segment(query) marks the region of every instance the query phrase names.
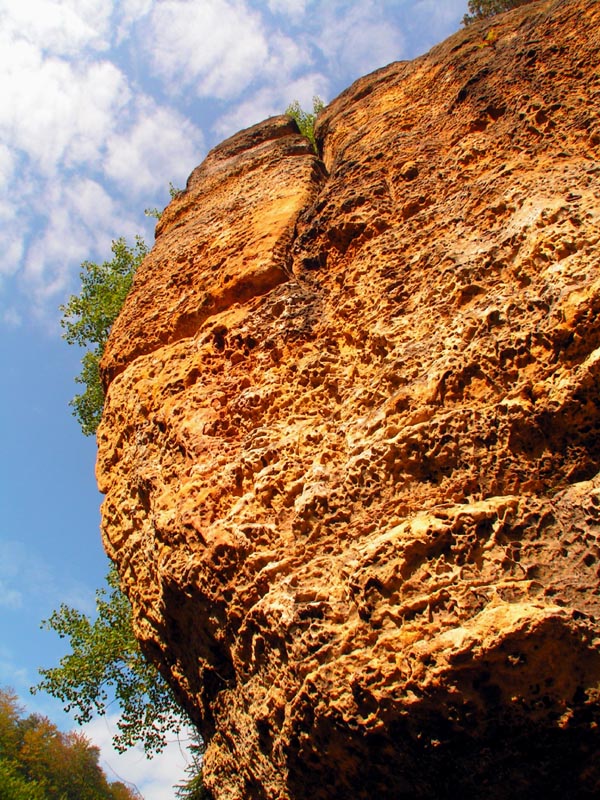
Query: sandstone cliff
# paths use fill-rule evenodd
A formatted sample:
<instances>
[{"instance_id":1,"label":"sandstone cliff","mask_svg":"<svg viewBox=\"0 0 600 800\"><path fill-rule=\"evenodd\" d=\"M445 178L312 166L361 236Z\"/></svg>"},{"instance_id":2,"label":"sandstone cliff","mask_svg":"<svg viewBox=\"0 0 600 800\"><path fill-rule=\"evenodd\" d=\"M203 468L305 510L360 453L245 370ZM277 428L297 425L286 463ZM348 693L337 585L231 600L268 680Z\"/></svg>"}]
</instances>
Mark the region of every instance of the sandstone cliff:
<instances>
[{"instance_id":1,"label":"sandstone cliff","mask_svg":"<svg viewBox=\"0 0 600 800\"><path fill-rule=\"evenodd\" d=\"M600 4L594 0L545 0L460 32L412 63L395 63L360 80L329 105L318 121L319 158L285 118L274 118L238 134L212 151L168 208L110 340L103 366L108 396L99 436L98 481L105 494L102 534L134 607L136 633L208 740L205 778L216 800L450 797L512 798L599 796L600 581Z\"/></svg>"}]
</instances>

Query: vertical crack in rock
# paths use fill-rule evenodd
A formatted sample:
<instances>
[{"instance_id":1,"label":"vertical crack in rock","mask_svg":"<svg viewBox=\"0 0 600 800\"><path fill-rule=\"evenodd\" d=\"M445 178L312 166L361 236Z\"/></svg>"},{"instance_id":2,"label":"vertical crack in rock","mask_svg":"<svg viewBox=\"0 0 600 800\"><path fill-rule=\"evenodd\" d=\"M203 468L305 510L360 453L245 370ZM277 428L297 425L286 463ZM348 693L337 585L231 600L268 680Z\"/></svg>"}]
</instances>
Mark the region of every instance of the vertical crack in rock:
<instances>
[{"instance_id":1,"label":"vertical crack in rock","mask_svg":"<svg viewBox=\"0 0 600 800\"><path fill-rule=\"evenodd\" d=\"M323 167L293 121L283 116L270 119L235 135L211 151L203 163L190 176L185 190L170 203L156 226L157 243L138 271L129 301L117 321L102 364L102 373L106 385L134 358L166 344L194 335L205 320L232 306L266 293L289 278L290 251L297 216L309 202L324 179Z\"/></svg>"},{"instance_id":2,"label":"vertical crack in rock","mask_svg":"<svg viewBox=\"0 0 600 800\"><path fill-rule=\"evenodd\" d=\"M600 4L591 0L545 0L465 29L414 62L392 64L356 82L322 112L316 132L326 171L283 117L264 122L227 140L192 173L185 194L170 205L110 340L103 366L109 393L98 438L98 481L105 494L102 536L134 607L136 634L208 740L204 774L215 800L306 798L582 797L600 795L598 731L600 576L600 187Z\"/></svg>"}]
</instances>

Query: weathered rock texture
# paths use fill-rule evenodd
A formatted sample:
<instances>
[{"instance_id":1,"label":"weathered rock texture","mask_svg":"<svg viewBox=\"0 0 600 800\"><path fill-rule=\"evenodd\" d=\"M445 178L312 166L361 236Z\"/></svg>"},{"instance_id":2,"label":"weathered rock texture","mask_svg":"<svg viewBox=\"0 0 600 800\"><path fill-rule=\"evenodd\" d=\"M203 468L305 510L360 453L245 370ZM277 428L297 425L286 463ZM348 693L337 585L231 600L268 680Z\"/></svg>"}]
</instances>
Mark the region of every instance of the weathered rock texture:
<instances>
[{"instance_id":1,"label":"weathered rock texture","mask_svg":"<svg viewBox=\"0 0 600 800\"><path fill-rule=\"evenodd\" d=\"M109 390L99 441L98 478L105 497L103 535L133 604L137 634L207 738L206 780L216 800L448 797L513 798L599 796L600 581L600 2L559 0L532 4L461 32L412 63L396 63L360 80L328 106L318 122L319 160L285 118L271 119L217 146L166 211L110 341L103 366Z\"/></svg>"}]
</instances>

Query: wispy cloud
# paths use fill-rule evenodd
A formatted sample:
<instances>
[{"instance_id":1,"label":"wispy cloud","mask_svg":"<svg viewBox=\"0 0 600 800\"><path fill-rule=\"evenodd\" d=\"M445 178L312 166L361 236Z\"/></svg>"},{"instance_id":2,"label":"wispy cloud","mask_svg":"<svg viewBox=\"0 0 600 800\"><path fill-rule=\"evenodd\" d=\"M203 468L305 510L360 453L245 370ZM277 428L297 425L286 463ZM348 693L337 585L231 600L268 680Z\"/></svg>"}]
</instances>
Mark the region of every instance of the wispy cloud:
<instances>
[{"instance_id":1,"label":"wispy cloud","mask_svg":"<svg viewBox=\"0 0 600 800\"><path fill-rule=\"evenodd\" d=\"M6 647L0 645L0 688L9 687L18 693L22 695L27 693L31 684L30 676L27 670L15 662L14 654Z\"/></svg>"},{"instance_id":2,"label":"wispy cloud","mask_svg":"<svg viewBox=\"0 0 600 800\"><path fill-rule=\"evenodd\" d=\"M62 601L86 613L93 613L95 609L94 594L88 587L76 580L66 583L60 579L49 567L46 559L24 542L7 536L0 536L0 606L6 609L5 620L10 611L25 607L31 615L46 613L59 606Z\"/></svg>"},{"instance_id":3,"label":"wispy cloud","mask_svg":"<svg viewBox=\"0 0 600 800\"><path fill-rule=\"evenodd\" d=\"M13 293L0 316L8 324L22 317L17 297L20 293L28 314L42 314L62 299L82 259L109 252L111 238L138 233L144 205L150 205L161 188L165 195L169 180L186 176L199 159L204 145L200 128L166 103L154 99L120 68L110 49L116 37L151 9L149 3L130 1L114 8L103 0L86 0L82 2L35 0L35 5L9 1L0 12L0 88L4 100L0 107L0 185L3 189L0 204L0 275L5 275L0 294Z\"/></svg>"},{"instance_id":4,"label":"wispy cloud","mask_svg":"<svg viewBox=\"0 0 600 800\"><path fill-rule=\"evenodd\" d=\"M126 78L116 66L106 61L83 64L73 63L63 58L46 55L41 46L25 41L21 35L4 36L0 40L0 71L3 87L3 102L0 108L0 129L5 142L29 160L35 169L43 175L54 175L59 168L77 167L84 163L92 167L98 164L106 139L130 96Z\"/></svg>"},{"instance_id":5,"label":"wispy cloud","mask_svg":"<svg viewBox=\"0 0 600 800\"><path fill-rule=\"evenodd\" d=\"M12 35L18 34L20 38L54 53L70 55L80 52L82 48L105 49L107 45L106 36L109 27L113 3L102 0L82 0L78 2L71 0L28 0L27 4L18 0L4 0L0 15L0 22L2 29Z\"/></svg>"},{"instance_id":6,"label":"wispy cloud","mask_svg":"<svg viewBox=\"0 0 600 800\"><path fill-rule=\"evenodd\" d=\"M9 328L19 328L23 321L21 316L17 310L11 306L1 311L2 318L2 322ZM0 248L1 246L1 238L0 240Z\"/></svg>"},{"instance_id":7,"label":"wispy cloud","mask_svg":"<svg viewBox=\"0 0 600 800\"><path fill-rule=\"evenodd\" d=\"M265 14L262 20L265 47L264 54L242 96L214 123L214 130L220 135L229 135L235 130L265 116L282 112L292 100L298 99L303 107L310 108L313 96L318 95L327 102L335 91L345 87L357 77L389 62L404 57L406 48L402 28L391 11L397 4L360 0L351 4L343 0L311 0L294 4L286 0L271 0L268 4L272 15L270 21Z\"/></svg>"},{"instance_id":8,"label":"wispy cloud","mask_svg":"<svg viewBox=\"0 0 600 800\"><path fill-rule=\"evenodd\" d=\"M322 2L320 8L318 29L315 33L315 44L326 58L329 72L334 74L348 76L354 79L385 64L405 57L405 43L401 27L391 21L384 4L367 0L361 0L350 5L339 0L328 3Z\"/></svg>"},{"instance_id":9,"label":"wispy cloud","mask_svg":"<svg viewBox=\"0 0 600 800\"><path fill-rule=\"evenodd\" d=\"M298 100L303 108L311 109L313 97L318 96L325 101L330 100L329 89L329 82L319 73L308 73L297 79L289 82L274 83L272 86L260 88L248 96L248 98L234 105L229 112L219 117L214 126L214 130L220 138L226 137L245 127L252 125L258 120L283 113L291 102Z\"/></svg>"},{"instance_id":10,"label":"wispy cloud","mask_svg":"<svg viewBox=\"0 0 600 800\"><path fill-rule=\"evenodd\" d=\"M11 609L20 608L23 604L23 596L21 592L14 588L10 587L5 580L0 579L0 607Z\"/></svg>"},{"instance_id":11,"label":"wispy cloud","mask_svg":"<svg viewBox=\"0 0 600 800\"><path fill-rule=\"evenodd\" d=\"M432 35L441 37L460 21L465 0L408 0L404 3L381 0L175 0L4 0L0 8L0 220L0 320L12 322L29 314L55 308L75 281L81 259L105 257L112 238L135 233L144 225L143 208L167 202L169 180L180 186L211 145L232 132L283 110L295 98L308 107L315 93L328 100L358 76L390 61L412 55L420 42L430 45Z\"/></svg>"},{"instance_id":12,"label":"wispy cloud","mask_svg":"<svg viewBox=\"0 0 600 800\"><path fill-rule=\"evenodd\" d=\"M284 15L294 22L299 22L305 14L309 0L268 0L268 7L272 12Z\"/></svg>"},{"instance_id":13,"label":"wispy cloud","mask_svg":"<svg viewBox=\"0 0 600 800\"><path fill-rule=\"evenodd\" d=\"M128 188L138 196L149 195L168 185L167 175L172 180L185 178L195 163L203 146L203 136L194 124L174 110L159 105L146 95L137 99L133 118L125 130L114 133L107 144L107 153L104 169L105 175L123 189ZM182 176L182 165L186 175Z\"/></svg>"},{"instance_id":14,"label":"wispy cloud","mask_svg":"<svg viewBox=\"0 0 600 800\"><path fill-rule=\"evenodd\" d=\"M28 551L22 543L14 539L2 538L0 542L0 583L2 590L0 597L0 603L8 608L15 608L21 606L24 598L48 593L53 585L53 579L49 571L41 559Z\"/></svg>"},{"instance_id":15,"label":"wispy cloud","mask_svg":"<svg viewBox=\"0 0 600 800\"><path fill-rule=\"evenodd\" d=\"M458 22L462 20L467 4L466 0L445 0L444 4L436 0L418 0L413 6L411 13L416 29L422 28L425 23L429 23L429 29L437 37L448 35L448 29L456 28Z\"/></svg>"},{"instance_id":16,"label":"wispy cloud","mask_svg":"<svg viewBox=\"0 0 600 800\"><path fill-rule=\"evenodd\" d=\"M151 17L151 35L148 48L154 72L175 88L189 87L200 96L211 96L221 99L236 97L261 72L269 51L269 44L259 14L253 11L244 3L225 0L205 0L201 3L191 0L166 0L155 5Z\"/></svg>"},{"instance_id":17,"label":"wispy cloud","mask_svg":"<svg viewBox=\"0 0 600 800\"><path fill-rule=\"evenodd\" d=\"M145 800L172 800L174 793L173 787L186 777L185 769L190 760L185 746L190 737L184 732L169 742L162 753L149 760L141 747L132 748L119 754L112 745L112 738L117 730L118 715L108 715L96 719L82 728L83 732L101 749L101 765L110 779L131 783L141 792Z\"/></svg>"}]
</instances>

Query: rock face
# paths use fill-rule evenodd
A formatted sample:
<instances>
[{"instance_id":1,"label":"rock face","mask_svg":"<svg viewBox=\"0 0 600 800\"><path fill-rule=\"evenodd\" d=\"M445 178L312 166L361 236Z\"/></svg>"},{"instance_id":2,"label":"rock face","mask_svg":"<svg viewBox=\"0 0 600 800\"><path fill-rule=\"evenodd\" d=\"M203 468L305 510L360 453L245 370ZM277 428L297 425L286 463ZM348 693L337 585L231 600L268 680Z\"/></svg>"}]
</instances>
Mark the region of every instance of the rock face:
<instances>
[{"instance_id":1,"label":"rock face","mask_svg":"<svg viewBox=\"0 0 600 800\"><path fill-rule=\"evenodd\" d=\"M600 4L594 0L536 2L464 30L412 63L395 63L356 82L322 113L317 127L319 158L284 117L271 119L235 136L213 150L160 220L155 247L142 265L102 363L109 394L99 435L98 481L105 494L102 534L134 607L136 634L208 740L204 775L215 800L307 798L599 797L600 580Z\"/></svg>"}]
</instances>

